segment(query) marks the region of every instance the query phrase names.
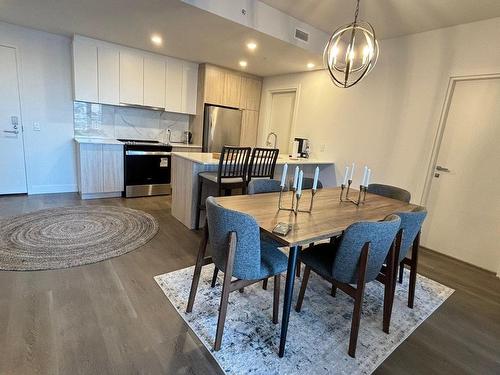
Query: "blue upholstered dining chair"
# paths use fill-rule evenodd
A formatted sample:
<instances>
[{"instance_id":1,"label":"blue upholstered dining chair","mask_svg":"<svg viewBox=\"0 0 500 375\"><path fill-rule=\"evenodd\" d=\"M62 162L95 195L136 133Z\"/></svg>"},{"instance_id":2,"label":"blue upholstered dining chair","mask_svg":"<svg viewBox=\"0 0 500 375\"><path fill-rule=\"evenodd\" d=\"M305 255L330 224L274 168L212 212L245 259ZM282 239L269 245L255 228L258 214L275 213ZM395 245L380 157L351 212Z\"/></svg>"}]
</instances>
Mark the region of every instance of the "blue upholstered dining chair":
<instances>
[{"instance_id":1,"label":"blue upholstered dining chair","mask_svg":"<svg viewBox=\"0 0 500 375\"><path fill-rule=\"evenodd\" d=\"M309 177L304 177L303 180L302 190L307 190L312 189L313 185L314 179ZM318 180L317 187L318 189L322 189L323 187L322 181Z\"/></svg>"},{"instance_id":2,"label":"blue upholstered dining chair","mask_svg":"<svg viewBox=\"0 0 500 375\"><path fill-rule=\"evenodd\" d=\"M248 182L247 193L249 195L265 193L274 192L279 192L281 189L279 180L269 179L255 179Z\"/></svg>"},{"instance_id":3,"label":"blue upholstered dining chair","mask_svg":"<svg viewBox=\"0 0 500 375\"><path fill-rule=\"evenodd\" d=\"M407 190L397 187L389 185L379 184L369 184L366 192L402 201L409 203L411 199L411 194Z\"/></svg>"},{"instance_id":4,"label":"blue upholstered dining chair","mask_svg":"<svg viewBox=\"0 0 500 375\"><path fill-rule=\"evenodd\" d=\"M350 225L338 240L328 244L319 244L306 249L301 253L300 259L306 265L296 307L296 311L300 312L311 270L333 284L331 295L335 296L337 287L355 299L352 320L349 348L348 352L351 357L355 357L357 340L361 315L361 310L365 285L370 282L376 280L387 258L394 260L388 266L388 281L384 289L384 332L386 324L390 319L392 304L393 285L395 268L394 255L395 248L394 241L400 226L401 219L396 215L391 215L382 221L376 222L360 222Z\"/></svg>"},{"instance_id":5,"label":"blue upholstered dining chair","mask_svg":"<svg viewBox=\"0 0 500 375\"><path fill-rule=\"evenodd\" d=\"M408 307L413 308L414 302L416 282L418 258L418 252L420 240L421 227L427 215L427 210L423 207L416 207L413 211L407 212L400 212L394 213L401 218L401 222L402 236L398 259L396 265L399 264L399 283L402 283L403 279L403 275L405 264L410 268L410 274L408 296ZM411 256L409 257L410 250L411 247Z\"/></svg>"},{"instance_id":6,"label":"blue upholstered dining chair","mask_svg":"<svg viewBox=\"0 0 500 375\"><path fill-rule=\"evenodd\" d=\"M278 192L281 190L280 181L272 179L252 179L248 184L247 190L247 194L252 195L265 193ZM277 243L269 237L261 233L261 237L262 239L275 244L277 247L282 245ZM217 275L218 270L215 268L213 277L212 282L212 286L214 286ZM267 290L268 283L268 279L263 280L263 289ZM288 189L285 185L284 191L288 191Z\"/></svg>"},{"instance_id":7,"label":"blue upholstered dining chair","mask_svg":"<svg viewBox=\"0 0 500 375\"><path fill-rule=\"evenodd\" d=\"M274 244L261 240L258 225L254 218L246 214L226 209L219 205L212 196L206 199L207 219L208 223L205 227L205 234L201 242L196 264L187 308L187 312L191 312L193 306L202 266L213 262L218 269L224 272L222 292L214 349L220 350L228 303L229 293L273 276L274 278L273 323L278 323L278 317L280 282L280 274L287 269L288 259ZM209 243L211 258L205 258L207 243ZM232 281L232 276L237 279Z\"/></svg>"}]
</instances>

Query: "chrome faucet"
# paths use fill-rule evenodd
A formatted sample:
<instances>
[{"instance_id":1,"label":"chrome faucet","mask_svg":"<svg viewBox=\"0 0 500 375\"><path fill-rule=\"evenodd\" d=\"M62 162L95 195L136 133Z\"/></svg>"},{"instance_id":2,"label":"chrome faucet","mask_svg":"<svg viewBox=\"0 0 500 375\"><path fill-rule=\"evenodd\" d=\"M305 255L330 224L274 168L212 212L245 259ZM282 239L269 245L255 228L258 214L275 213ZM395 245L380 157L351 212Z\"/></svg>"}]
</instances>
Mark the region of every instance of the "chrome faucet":
<instances>
[{"instance_id":1,"label":"chrome faucet","mask_svg":"<svg viewBox=\"0 0 500 375\"><path fill-rule=\"evenodd\" d=\"M272 145L270 139L271 136L274 136L274 141L273 148L276 148L277 142L277 134L273 132L270 132L267 137L266 142L266 146L270 147Z\"/></svg>"}]
</instances>

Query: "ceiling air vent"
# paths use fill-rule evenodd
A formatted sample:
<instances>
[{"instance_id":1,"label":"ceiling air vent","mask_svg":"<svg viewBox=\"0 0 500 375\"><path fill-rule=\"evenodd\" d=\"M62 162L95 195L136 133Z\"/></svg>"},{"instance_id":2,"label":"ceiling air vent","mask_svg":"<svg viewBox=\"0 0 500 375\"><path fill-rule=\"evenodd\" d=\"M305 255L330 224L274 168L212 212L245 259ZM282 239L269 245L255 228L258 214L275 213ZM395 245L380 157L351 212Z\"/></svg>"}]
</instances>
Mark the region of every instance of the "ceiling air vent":
<instances>
[{"instance_id":1,"label":"ceiling air vent","mask_svg":"<svg viewBox=\"0 0 500 375\"><path fill-rule=\"evenodd\" d=\"M297 28L295 30L295 38L302 41L307 43L309 38L309 33L306 32Z\"/></svg>"}]
</instances>

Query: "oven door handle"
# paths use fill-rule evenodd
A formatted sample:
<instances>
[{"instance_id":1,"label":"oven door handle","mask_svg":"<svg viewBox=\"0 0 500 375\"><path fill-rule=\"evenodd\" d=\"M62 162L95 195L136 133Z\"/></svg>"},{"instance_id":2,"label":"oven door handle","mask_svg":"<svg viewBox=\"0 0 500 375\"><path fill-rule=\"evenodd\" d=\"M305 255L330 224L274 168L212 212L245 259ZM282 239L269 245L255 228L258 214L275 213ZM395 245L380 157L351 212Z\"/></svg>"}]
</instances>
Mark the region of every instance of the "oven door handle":
<instances>
[{"instance_id":1,"label":"oven door handle","mask_svg":"<svg viewBox=\"0 0 500 375\"><path fill-rule=\"evenodd\" d=\"M171 156L171 152L159 151L145 151L133 150L129 150L125 152L127 156Z\"/></svg>"}]
</instances>

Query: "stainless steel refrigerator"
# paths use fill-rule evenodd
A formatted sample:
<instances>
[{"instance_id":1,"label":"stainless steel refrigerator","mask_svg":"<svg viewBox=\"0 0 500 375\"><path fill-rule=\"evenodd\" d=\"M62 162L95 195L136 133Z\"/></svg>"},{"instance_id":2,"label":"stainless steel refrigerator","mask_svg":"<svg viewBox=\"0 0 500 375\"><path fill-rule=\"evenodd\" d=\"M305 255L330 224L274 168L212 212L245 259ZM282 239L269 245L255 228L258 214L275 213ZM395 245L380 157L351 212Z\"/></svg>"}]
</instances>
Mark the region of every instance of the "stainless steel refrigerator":
<instances>
[{"instance_id":1,"label":"stainless steel refrigerator","mask_svg":"<svg viewBox=\"0 0 500 375\"><path fill-rule=\"evenodd\" d=\"M202 144L203 152L221 152L223 145L238 146L240 143L240 135L242 123L242 111L237 109L228 108L211 105L206 105L204 112L203 142Z\"/></svg>"}]
</instances>

